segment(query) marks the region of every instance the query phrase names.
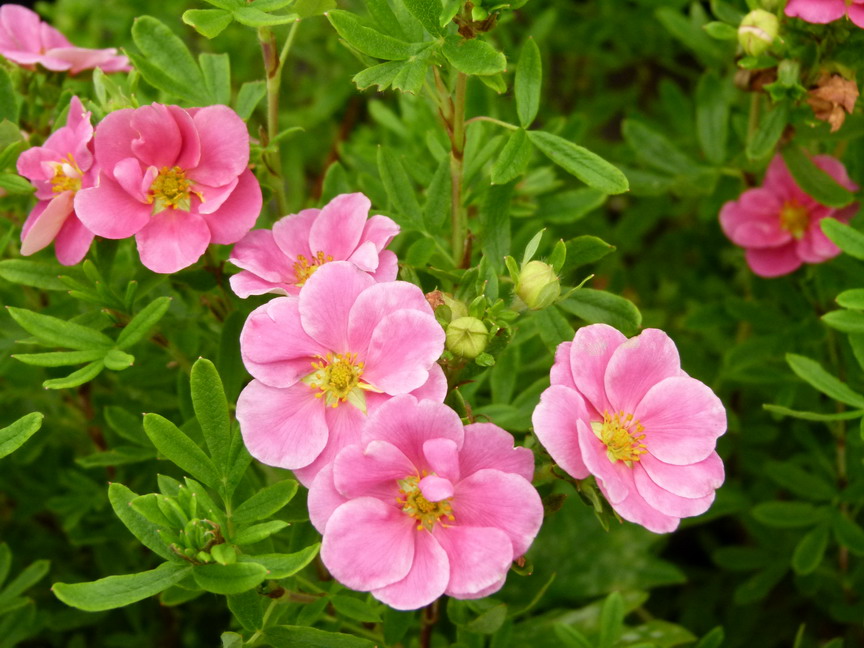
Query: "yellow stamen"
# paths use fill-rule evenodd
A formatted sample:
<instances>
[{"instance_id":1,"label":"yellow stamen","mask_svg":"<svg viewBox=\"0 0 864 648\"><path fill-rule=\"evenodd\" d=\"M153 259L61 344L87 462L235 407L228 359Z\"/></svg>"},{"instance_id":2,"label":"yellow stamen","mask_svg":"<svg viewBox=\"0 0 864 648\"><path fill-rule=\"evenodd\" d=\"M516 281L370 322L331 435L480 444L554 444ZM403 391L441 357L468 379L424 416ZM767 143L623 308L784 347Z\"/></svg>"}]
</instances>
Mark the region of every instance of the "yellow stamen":
<instances>
[{"instance_id":1,"label":"yellow stamen","mask_svg":"<svg viewBox=\"0 0 864 648\"><path fill-rule=\"evenodd\" d=\"M611 415L606 411L603 415L603 422L596 421L591 423L592 430L606 447L607 458L614 464L617 460L624 462L628 467L632 467L632 462L640 461L640 455L645 454L647 448L641 440L645 439L644 428L632 415L621 412Z\"/></svg>"},{"instance_id":2,"label":"yellow stamen","mask_svg":"<svg viewBox=\"0 0 864 648\"><path fill-rule=\"evenodd\" d=\"M297 286L302 286L306 281L319 267L328 262L334 261L332 255L327 255L322 251L318 251L315 256L311 261L303 255L298 255L297 260L294 264L294 270Z\"/></svg>"},{"instance_id":3,"label":"yellow stamen","mask_svg":"<svg viewBox=\"0 0 864 648\"><path fill-rule=\"evenodd\" d=\"M55 170L54 175L50 180L53 193L61 193L67 191L71 191L76 192L81 189L81 180L83 173L71 153L68 153L64 161L53 163Z\"/></svg>"},{"instance_id":4,"label":"yellow stamen","mask_svg":"<svg viewBox=\"0 0 864 648\"><path fill-rule=\"evenodd\" d=\"M430 502L423 496L419 486L421 476L409 476L397 481L401 497L396 498L397 503L402 506L402 511L418 521L417 530L424 530L431 531L436 522L441 522L442 526L449 526L439 518L446 517L449 522L455 520L449 498L436 502Z\"/></svg>"},{"instance_id":5,"label":"yellow stamen","mask_svg":"<svg viewBox=\"0 0 864 648\"><path fill-rule=\"evenodd\" d=\"M360 380L365 366L364 362L357 362L357 353L334 354L329 353L323 358L311 364L313 371L301 381L320 392L315 394L316 398L324 398L327 405L336 408L341 402L348 402L366 413L366 404L364 391L381 391Z\"/></svg>"},{"instance_id":6,"label":"yellow stamen","mask_svg":"<svg viewBox=\"0 0 864 648\"><path fill-rule=\"evenodd\" d=\"M177 166L172 167L162 167L149 188L148 203L153 204L153 215L169 208L189 211L191 204L191 194L195 194L203 201L201 194L191 189L192 182L185 177L185 171Z\"/></svg>"},{"instance_id":7,"label":"yellow stamen","mask_svg":"<svg viewBox=\"0 0 864 648\"><path fill-rule=\"evenodd\" d=\"M799 239L804 235L809 224L809 211L806 207L799 204L795 199L784 202L780 212L781 227L785 230L792 234L794 238Z\"/></svg>"}]
</instances>

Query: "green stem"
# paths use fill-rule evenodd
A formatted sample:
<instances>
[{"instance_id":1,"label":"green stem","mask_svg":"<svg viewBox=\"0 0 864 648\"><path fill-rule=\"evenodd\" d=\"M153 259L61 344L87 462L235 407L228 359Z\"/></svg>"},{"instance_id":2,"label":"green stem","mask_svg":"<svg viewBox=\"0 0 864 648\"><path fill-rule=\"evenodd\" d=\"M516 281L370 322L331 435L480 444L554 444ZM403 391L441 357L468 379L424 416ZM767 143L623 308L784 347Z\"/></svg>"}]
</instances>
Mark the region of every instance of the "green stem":
<instances>
[{"instance_id":1,"label":"green stem","mask_svg":"<svg viewBox=\"0 0 864 648\"><path fill-rule=\"evenodd\" d=\"M754 92L751 96L748 126L747 139L748 143L752 141L758 128L759 124L761 97L760 93Z\"/></svg>"},{"instance_id":2,"label":"green stem","mask_svg":"<svg viewBox=\"0 0 864 648\"><path fill-rule=\"evenodd\" d=\"M274 610L277 603L277 599L272 599L263 616L261 629L256 631L245 643L245 645L251 647L258 641L267 627L267 623Z\"/></svg>"},{"instance_id":3,"label":"green stem","mask_svg":"<svg viewBox=\"0 0 864 648\"><path fill-rule=\"evenodd\" d=\"M459 71L457 76L453 106L453 111L451 127L451 157L450 164L452 188L451 197L452 251L455 268L462 267L464 260L467 235L467 220L462 203L463 166L465 142L465 110L467 83L467 75Z\"/></svg>"},{"instance_id":4,"label":"green stem","mask_svg":"<svg viewBox=\"0 0 864 648\"><path fill-rule=\"evenodd\" d=\"M465 124L466 125L479 121L483 121L495 124L502 127L512 130L519 130L519 127L509 123L493 118L486 116L477 116L466 121Z\"/></svg>"},{"instance_id":5,"label":"green stem","mask_svg":"<svg viewBox=\"0 0 864 648\"><path fill-rule=\"evenodd\" d=\"M264 65L267 97L267 145L274 141L279 132L279 97L281 81L282 60L281 55L277 55L277 44L275 34L268 27L260 27L258 31L258 38L261 46ZM281 167L281 158L277 148L275 152L265 154L264 161L273 178L272 184L279 214L284 215L287 211L287 201ZM292 34L295 33L296 22L292 29ZM289 34L289 40L293 41L293 37ZM287 50L282 52L287 58Z\"/></svg>"}]
</instances>

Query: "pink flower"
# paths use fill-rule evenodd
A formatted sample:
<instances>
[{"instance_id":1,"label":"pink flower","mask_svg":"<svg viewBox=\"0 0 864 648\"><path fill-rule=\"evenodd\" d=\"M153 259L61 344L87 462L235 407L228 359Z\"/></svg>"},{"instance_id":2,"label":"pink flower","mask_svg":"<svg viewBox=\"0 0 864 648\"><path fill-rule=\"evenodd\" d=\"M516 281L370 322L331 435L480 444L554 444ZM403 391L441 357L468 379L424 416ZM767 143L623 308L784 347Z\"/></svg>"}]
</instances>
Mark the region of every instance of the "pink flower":
<instances>
[{"instance_id":1,"label":"pink flower","mask_svg":"<svg viewBox=\"0 0 864 648\"><path fill-rule=\"evenodd\" d=\"M821 231L820 222L823 218L830 217L847 222L858 208L857 203L839 210L822 205L800 189L786 167L782 158L778 153L770 163L762 187L747 190L735 201L728 202L722 207L719 218L722 229L732 242L746 249L746 261L753 272L762 277L775 277L793 272L804 263L820 263L837 255L841 252ZM829 156L814 156L814 163L829 174L840 184L853 191L859 188L850 180L842 163Z\"/></svg>"},{"instance_id":2,"label":"pink flower","mask_svg":"<svg viewBox=\"0 0 864 648\"><path fill-rule=\"evenodd\" d=\"M621 517L659 533L674 531L682 517L696 516L710 508L716 490L724 480L723 464L715 450L716 439L726 430L725 408L710 388L682 371L676 346L663 331L649 328L630 340L608 325L597 324L579 328L572 342L559 344L551 374L551 386L544 391L532 417L535 433L557 464L578 480L593 474L604 496Z\"/></svg>"},{"instance_id":3,"label":"pink flower","mask_svg":"<svg viewBox=\"0 0 864 648\"><path fill-rule=\"evenodd\" d=\"M92 149L93 128L90 121L91 113L85 110L78 97L72 97L66 125L53 132L42 146L28 149L20 155L17 164L18 173L29 179L36 188L37 203L25 223L22 232L21 255L28 256L44 248L54 241L56 257L63 265L75 265L86 255L94 236L81 222L75 212L73 203L76 191L93 186L98 173Z\"/></svg>"},{"instance_id":4,"label":"pink flower","mask_svg":"<svg viewBox=\"0 0 864 648\"><path fill-rule=\"evenodd\" d=\"M100 49L90 49L73 46L57 29L42 21L36 13L20 5L8 4L0 7L0 55L18 64L31 69L37 63L51 71L68 71L71 75L87 69L99 68L106 73L131 70L127 57L117 54L116 48Z\"/></svg>"},{"instance_id":5,"label":"pink flower","mask_svg":"<svg viewBox=\"0 0 864 648\"><path fill-rule=\"evenodd\" d=\"M859 27L864 27L864 0L789 0L785 10L786 15L800 18L808 22L822 24L837 20L847 15L853 23Z\"/></svg>"},{"instance_id":6,"label":"pink flower","mask_svg":"<svg viewBox=\"0 0 864 648\"><path fill-rule=\"evenodd\" d=\"M396 254L384 249L399 231L399 226L388 217L378 215L368 218L371 202L361 193L338 195L322 209L309 209L287 216L276 222L271 230L255 230L248 233L233 249L229 260L243 270L230 278L231 287L239 297L269 293L297 295L308 277L323 264L335 260L347 260L379 281L394 281L398 271Z\"/></svg>"},{"instance_id":7,"label":"pink flower","mask_svg":"<svg viewBox=\"0 0 864 648\"><path fill-rule=\"evenodd\" d=\"M279 297L252 311L241 334L241 353L246 367L255 379L241 392L236 409L243 439L252 456L267 464L293 470L304 485L310 484L315 475L343 447L357 442L366 417L392 396L409 393L443 402L447 389L443 373L436 363L444 348L444 333L419 287L403 281L376 283L373 277L345 261L334 261L319 268L306 282L298 297Z\"/></svg>"},{"instance_id":8,"label":"pink flower","mask_svg":"<svg viewBox=\"0 0 864 648\"><path fill-rule=\"evenodd\" d=\"M254 225L262 205L261 187L247 166L249 158L249 138L245 124L230 108L220 105L188 109L156 103L136 109L123 109L108 114L96 128L95 151L101 170L98 186L79 192L75 198L75 209L83 223L97 235L118 240L135 235L142 263L155 272L171 273L195 263L210 243L229 244L239 241Z\"/></svg>"},{"instance_id":9,"label":"pink flower","mask_svg":"<svg viewBox=\"0 0 864 648\"><path fill-rule=\"evenodd\" d=\"M534 462L531 450L513 447L513 436L491 423L462 426L459 416L444 404L405 395L391 399L370 416L359 443L342 450L331 465L320 471L309 492L310 519L323 536L321 559L336 579L352 589L369 592L393 608L407 610L425 606L443 594L462 599L481 598L501 589L512 562L526 552L540 528L544 512L539 495L531 484Z\"/></svg>"}]
</instances>

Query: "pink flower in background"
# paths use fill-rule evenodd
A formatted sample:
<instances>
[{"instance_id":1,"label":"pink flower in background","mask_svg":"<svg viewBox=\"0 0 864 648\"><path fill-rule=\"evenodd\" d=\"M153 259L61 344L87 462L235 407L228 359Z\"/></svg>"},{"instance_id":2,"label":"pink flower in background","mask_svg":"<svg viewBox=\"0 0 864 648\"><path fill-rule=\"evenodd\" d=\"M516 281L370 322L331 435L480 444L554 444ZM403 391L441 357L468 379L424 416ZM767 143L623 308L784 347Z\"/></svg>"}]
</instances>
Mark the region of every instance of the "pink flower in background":
<instances>
[{"instance_id":1,"label":"pink flower in background","mask_svg":"<svg viewBox=\"0 0 864 648\"><path fill-rule=\"evenodd\" d=\"M0 7L0 55L20 65L31 68L37 63L51 71L67 71L71 74L75 74L83 70L99 68L106 73L131 70L127 57L117 54L116 48L100 49L90 49L73 46L63 34L49 24L42 22L36 13L25 7L13 4L8 4Z\"/></svg>"},{"instance_id":2,"label":"pink flower in background","mask_svg":"<svg viewBox=\"0 0 864 648\"><path fill-rule=\"evenodd\" d=\"M398 271L396 254L384 249L399 231L399 226L388 217L378 215L367 218L371 203L367 197L360 193L338 195L322 209L309 209L285 217L276 222L271 230L255 230L248 233L233 249L229 261L244 270L229 278L232 288L241 298L266 293L296 295L309 276L325 263L337 260L347 260L379 281L394 281Z\"/></svg>"},{"instance_id":3,"label":"pink flower in background","mask_svg":"<svg viewBox=\"0 0 864 648\"><path fill-rule=\"evenodd\" d=\"M512 562L527 551L539 529L544 515L541 500L531 483L534 466L533 452L524 448L514 448L512 435L490 423L463 426L458 415L444 404L427 400L419 401L410 395L391 399L370 416L358 444L345 448L318 475L309 492L310 519L323 536L321 559L336 579L352 589L371 592L378 599L396 609L414 609L427 605L443 594L462 599L481 598L501 589Z\"/></svg>"},{"instance_id":4,"label":"pink flower in background","mask_svg":"<svg viewBox=\"0 0 864 648\"><path fill-rule=\"evenodd\" d=\"M578 329L573 341L559 344L551 374L551 385L543 394L533 416L534 433L555 461L574 478L582 479L593 473L606 499L623 518L659 533L674 531L682 517L698 516L709 508L724 477L723 463L715 451L716 439L726 431L726 414L722 403L708 387L681 370L677 347L663 331L649 328L630 340L609 325L595 324Z\"/></svg>"},{"instance_id":5,"label":"pink flower in background","mask_svg":"<svg viewBox=\"0 0 864 648\"><path fill-rule=\"evenodd\" d=\"M93 128L90 121L91 113L85 110L77 96L70 101L66 125L53 132L42 146L28 149L19 156L17 167L19 174L29 179L36 188L37 203L26 220L22 232L21 255L28 256L55 242L55 254L63 265L75 265L86 255L95 235L79 221L73 206L74 196L78 190L93 186L98 173L92 150Z\"/></svg>"},{"instance_id":6,"label":"pink flower in background","mask_svg":"<svg viewBox=\"0 0 864 648\"><path fill-rule=\"evenodd\" d=\"M310 484L316 473L346 445L356 443L367 416L392 396L409 393L443 402L447 389L443 372L436 363L444 348L444 333L419 287L403 281L376 283L373 277L346 261L334 261L319 268L306 282L299 296L276 298L251 313L240 336L241 352L245 366L255 379L241 392L237 406L237 416L245 444L252 456L266 464L294 470L303 485Z\"/></svg>"},{"instance_id":7,"label":"pink flower in background","mask_svg":"<svg viewBox=\"0 0 864 648\"><path fill-rule=\"evenodd\" d=\"M811 23L823 24L837 20L847 15L852 22L859 27L864 27L864 0L789 0L785 10L786 15L800 18Z\"/></svg>"},{"instance_id":8,"label":"pink flower in background","mask_svg":"<svg viewBox=\"0 0 864 648\"><path fill-rule=\"evenodd\" d=\"M135 236L142 263L155 272L171 273L196 263L210 243L229 244L239 241L254 225L262 205L262 195L257 179L247 167L249 156L249 137L245 124L233 110L221 105L188 109L155 103L136 109L124 109L110 113L98 125L95 136L96 159L101 168L98 186L78 192L75 198L75 209L83 223L97 235L115 240Z\"/></svg>"},{"instance_id":9,"label":"pink flower in background","mask_svg":"<svg viewBox=\"0 0 864 648\"><path fill-rule=\"evenodd\" d=\"M738 200L728 202L722 207L719 218L722 229L732 242L746 249L746 261L755 274L764 277L775 277L793 272L804 263L820 263L838 255L841 251L821 232L820 221L826 216L847 222L858 208L857 203L841 209L832 208L818 203L797 185L786 167L782 158L778 153L770 163L762 186L743 192ZM842 163L831 156L814 156L813 162L843 186L853 191L859 189L850 179Z\"/></svg>"}]
</instances>

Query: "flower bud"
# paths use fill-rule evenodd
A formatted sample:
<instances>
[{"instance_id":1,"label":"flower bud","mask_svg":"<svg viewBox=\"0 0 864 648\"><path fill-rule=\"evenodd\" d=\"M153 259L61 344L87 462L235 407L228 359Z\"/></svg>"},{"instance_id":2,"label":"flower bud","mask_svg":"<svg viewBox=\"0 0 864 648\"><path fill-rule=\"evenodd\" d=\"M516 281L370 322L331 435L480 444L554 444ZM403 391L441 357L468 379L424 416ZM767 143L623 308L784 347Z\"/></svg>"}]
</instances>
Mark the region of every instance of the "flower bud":
<instances>
[{"instance_id":1,"label":"flower bud","mask_svg":"<svg viewBox=\"0 0 864 648\"><path fill-rule=\"evenodd\" d=\"M779 22L776 15L761 9L756 9L746 15L739 26L738 35L739 42L746 53L751 56L759 56L767 51L778 35L779 29Z\"/></svg>"},{"instance_id":2,"label":"flower bud","mask_svg":"<svg viewBox=\"0 0 864 648\"><path fill-rule=\"evenodd\" d=\"M516 287L516 292L518 296L525 304L529 308L533 310L539 310L553 303L560 293L560 282L553 268L547 264L537 260L526 263L521 270Z\"/></svg>"},{"instance_id":3,"label":"flower bud","mask_svg":"<svg viewBox=\"0 0 864 648\"><path fill-rule=\"evenodd\" d=\"M468 359L474 359L484 351L487 345L488 331L482 321L476 318L467 316L452 320L446 330L446 349L458 356Z\"/></svg>"},{"instance_id":4,"label":"flower bud","mask_svg":"<svg viewBox=\"0 0 864 648\"><path fill-rule=\"evenodd\" d=\"M468 309L464 302L454 298L448 294L444 293L442 298L445 305L447 305L451 310L453 320L462 318L468 315Z\"/></svg>"}]
</instances>

